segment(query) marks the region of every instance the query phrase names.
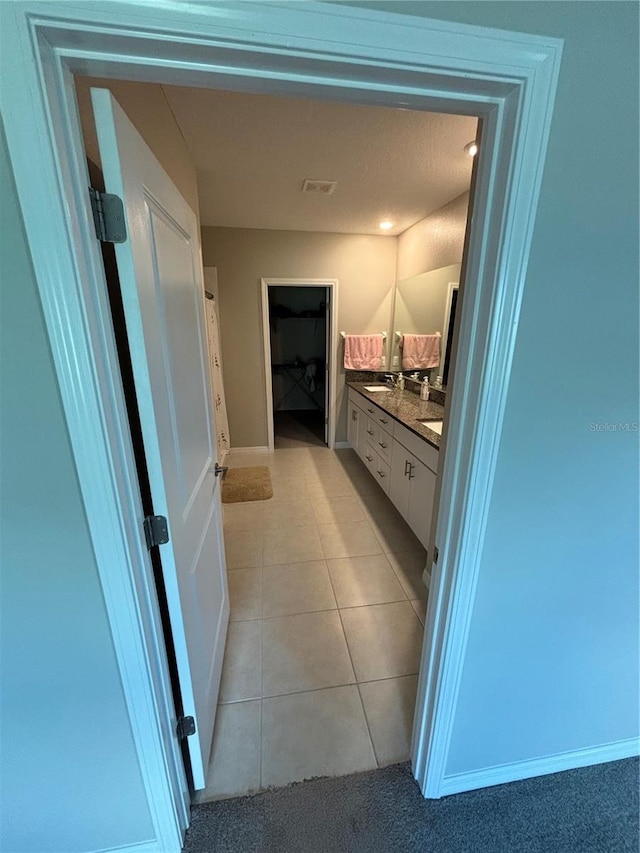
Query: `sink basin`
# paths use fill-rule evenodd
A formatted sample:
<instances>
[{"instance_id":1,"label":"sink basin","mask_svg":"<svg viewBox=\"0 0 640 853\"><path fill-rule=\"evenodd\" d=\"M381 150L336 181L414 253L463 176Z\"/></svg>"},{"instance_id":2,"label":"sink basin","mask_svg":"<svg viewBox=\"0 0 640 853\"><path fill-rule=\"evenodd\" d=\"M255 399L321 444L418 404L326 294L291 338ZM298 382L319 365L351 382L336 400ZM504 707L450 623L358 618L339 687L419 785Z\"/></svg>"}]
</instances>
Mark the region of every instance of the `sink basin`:
<instances>
[{"instance_id":1,"label":"sink basin","mask_svg":"<svg viewBox=\"0 0 640 853\"><path fill-rule=\"evenodd\" d=\"M439 435L442 435L443 421L420 420L419 423L427 427L435 432Z\"/></svg>"},{"instance_id":2,"label":"sink basin","mask_svg":"<svg viewBox=\"0 0 640 853\"><path fill-rule=\"evenodd\" d=\"M369 392L381 392L390 390L390 386L384 385L364 385L364 389Z\"/></svg>"}]
</instances>

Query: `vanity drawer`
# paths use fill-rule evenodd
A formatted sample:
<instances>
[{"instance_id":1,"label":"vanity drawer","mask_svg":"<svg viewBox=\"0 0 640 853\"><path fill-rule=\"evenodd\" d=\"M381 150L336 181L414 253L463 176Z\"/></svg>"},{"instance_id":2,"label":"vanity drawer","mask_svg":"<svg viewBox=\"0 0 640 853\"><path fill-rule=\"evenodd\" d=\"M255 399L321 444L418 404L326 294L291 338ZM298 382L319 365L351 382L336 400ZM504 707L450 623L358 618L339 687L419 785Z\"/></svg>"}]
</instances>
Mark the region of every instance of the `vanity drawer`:
<instances>
[{"instance_id":1,"label":"vanity drawer","mask_svg":"<svg viewBox=\"0 0 640 853\"><path fill-rule=\"evenodd\" d=\"M378 484L386 494L389 494L390 488L390 477L391 471L390 466L380 455L376 453L376 463L372 471L372 473Z\"/></svg>"},{"instance_id":2,"label":"vanity drawer","mask_svg":"<svg viewBox=\"0 0 640 853\"><path fill-rule=\"evenodd\" d=\"M391 457L394 438L382 428L378 428L375 443L375 447L376 451L383 461L389 465L391 464Z\"/></svg>"},{"instance_id":3,"label":"vanity drawer","mask_svg":"<svg viewBox=\"0 0 640 853\"><path fill-rule=\"evenodd\" d=\"M379 409L376 415L376 419L378 424L381 429L391 434L393 433L394 418L393 418L385 412Z\"/></svg>"},{"instance_id":4,"label":"vanity drawer","mask_svg":"<svg viewBox=\"0 0 640 853\"><path fill-rule=\"evenodd\" d=\"M371 443L367 440L364 453L363 461L369 470L372 475L375 475L375 467L377 460L378 455Z\"/></svg>"},{"instance_id":5,"label":"vanity drawer","mask_svg":"<svg viewBox=\"0 0 640 853\"><path fill-rule=\"evenodd\" d=\"M363 404L363 410L371 417L375 419L377 418L378 414L382 412L378 407L369 400L367 398L361 397L361 400Z\"/></svg>"},{"instance_id":6,"label":"vanity drawer","mask_svg":"<svg viewBox=\"0 0 640 853\"><path fill-rule=\"evenodd\" d=\"M391 472L390 465L385 461L371 444L367 444L366 448L364 461L370 473L384 492L388 494L390 489L390 478Z\"/></svg>"},{"instance_id":7,"label":"vanity drawer","mask_svg":"<svg viewBox=\"0 0 640 853\"><path fill-rule=\"evenodd\" d=\"M368 401L358 392L350 388L348 390L348 402L357 406L360 410L366 411L366 405Z\"/></svg>"},{"instance_id":8,"label":"vanity drawer","mask_svg":"<svg viewBox=\"0 0 640 853\"><path fill-rule=\"evenodd\" d=\"M393 438L409 451L434 472L437 473L438 469L439 451L425 440L398 422L394 422Z\"/></svg>"},{"instance_id":9,"label":"vanity drawer","mask_svg":"<svg viewBox=\"0 0 640 853\"><path fill-rule=\"evenodd\" d=\"M377 424L374 418L370 416L367 416L365 422L365 429L366 441L371 444L375 449L378 438L377 440L378 431L379 432Z\"/></svg>"}]
</instances>

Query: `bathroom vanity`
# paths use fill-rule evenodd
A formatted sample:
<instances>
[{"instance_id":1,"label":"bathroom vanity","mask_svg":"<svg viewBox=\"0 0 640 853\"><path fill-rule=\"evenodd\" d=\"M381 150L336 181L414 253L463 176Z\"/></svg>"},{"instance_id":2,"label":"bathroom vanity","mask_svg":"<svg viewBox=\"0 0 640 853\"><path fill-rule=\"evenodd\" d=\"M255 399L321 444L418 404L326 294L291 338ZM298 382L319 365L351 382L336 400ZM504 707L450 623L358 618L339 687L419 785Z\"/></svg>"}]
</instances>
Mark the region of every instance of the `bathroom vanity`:
<instances>
[{"instance_id":1,"label":"bathroom vanity","mask_svg":"<svg viewBox=\"0 0 640 853\"><path fill-rule=\"evenodd\" d=\"M429 422L441 427L444 407L432 401L423 401L410 391L388 390L366 390L377 386L370 383L356 382L348 384L348 441L383 490L406 521L425 548L428 548L439 458L440 434L429 426Z\"/></svg>"}]
</instances>

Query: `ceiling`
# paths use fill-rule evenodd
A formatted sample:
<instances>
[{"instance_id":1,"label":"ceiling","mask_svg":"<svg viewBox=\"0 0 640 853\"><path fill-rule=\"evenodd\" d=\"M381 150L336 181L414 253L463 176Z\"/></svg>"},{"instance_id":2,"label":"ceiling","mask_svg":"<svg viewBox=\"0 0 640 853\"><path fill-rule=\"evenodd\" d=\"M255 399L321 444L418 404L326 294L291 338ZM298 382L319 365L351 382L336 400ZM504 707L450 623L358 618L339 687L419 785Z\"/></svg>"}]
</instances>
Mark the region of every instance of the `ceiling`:
<instances>
[{"instance_id":1,"label":"ceiling","mask_svg":"<svg viewBox=\"0 0 640 853\"><path fill-rule=\"evenodd\" d=\"M469 189L472 160L463 147L476 136L476 118L335 102L204 89L164 86L166 97L194 158L198 179L201 225L366 234L398 234ZM338 181L332 195L302 193L304 179ZM381 233L379 222L388 219L395 227Z\"/></svg>"}]
</instances>

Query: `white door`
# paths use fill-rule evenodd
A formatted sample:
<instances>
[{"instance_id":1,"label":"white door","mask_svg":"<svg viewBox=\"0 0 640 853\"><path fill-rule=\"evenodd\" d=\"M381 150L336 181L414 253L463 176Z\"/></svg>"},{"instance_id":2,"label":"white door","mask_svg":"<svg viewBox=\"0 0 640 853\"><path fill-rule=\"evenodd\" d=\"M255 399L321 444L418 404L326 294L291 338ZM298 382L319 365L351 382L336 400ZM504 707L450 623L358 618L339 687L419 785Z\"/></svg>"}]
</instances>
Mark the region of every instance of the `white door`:
<instances>
[{"instance_id":1,"label":"white door","mask_svg":"<svg viewBox=\"0 0 640 853\"><path fill-rule=\"evenodd\" d=\"M200 242L196 217L108 90L92 89L92 98L106 191L120 196L124 202L128 240L115 246L154 510L168 519L170 542L160 548L184 714L195 719L196 733L187 739L195 789L204 787L211 744L229 612L229 607L221 519L220 482L213 469L216 462L205 324Z\"/></svg>"}]
</instances>

